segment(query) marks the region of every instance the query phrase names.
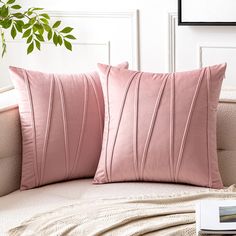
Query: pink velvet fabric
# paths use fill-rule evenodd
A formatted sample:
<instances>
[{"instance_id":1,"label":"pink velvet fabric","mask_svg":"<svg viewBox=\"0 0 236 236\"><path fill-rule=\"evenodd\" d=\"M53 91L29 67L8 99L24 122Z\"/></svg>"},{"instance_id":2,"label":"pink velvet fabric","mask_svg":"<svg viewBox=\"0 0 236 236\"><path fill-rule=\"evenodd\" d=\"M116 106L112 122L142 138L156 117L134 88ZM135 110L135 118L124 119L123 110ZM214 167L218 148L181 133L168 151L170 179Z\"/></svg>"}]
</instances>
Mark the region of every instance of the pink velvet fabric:
<instances>
[{"instance_id":1,"label":"pink velvet fabric","mask_svg":"<svg viewBox=\"0 0 236 236\"><path fill-rule=\"evenodd\" d=\"M105 122L102 151L97 171L93 183L100 183L130 181L149 181L182 183L215 188L223 188L222 182L218 168L218 162L216 146L216 111L222 82L226 68L225 64L213 66L193 71L164 74L147 73L121 69L99 64L100 75L105 102Z\"/></svg>"},{"instance_id":2,"label":"pink velvet fabric","mask_svg":"<svg viewBox=\"0 0 236 236\"><path fill-rule=\"evenodd\" d=\"M28 189L47 184L59 181L87 177L93 177L95 173L99 159L102 143L102 138L104 122L104 101L99 76L97 72L93 72L85 74L64 75L62 74L50 74L22 69L20 68L10 67L11 77L19 96L19 107L22 130L23 146L21 190ZM120 67L127 68L128 64L124 62Z\"/></svg>"}]
</instances>

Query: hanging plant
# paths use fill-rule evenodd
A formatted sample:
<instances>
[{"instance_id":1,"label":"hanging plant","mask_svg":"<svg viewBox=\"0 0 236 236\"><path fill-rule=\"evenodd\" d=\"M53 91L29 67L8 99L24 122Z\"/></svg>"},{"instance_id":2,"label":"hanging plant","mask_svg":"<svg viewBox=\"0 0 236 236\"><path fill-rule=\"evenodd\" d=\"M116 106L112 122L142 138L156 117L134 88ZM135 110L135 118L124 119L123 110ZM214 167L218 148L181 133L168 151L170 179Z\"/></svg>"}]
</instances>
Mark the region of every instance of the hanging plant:
<instances>
[{"instance_id":1,"label":"hanging plant","mask_svg":"<svg viewBox=\"0 0 236 236\"><path fill-rule=\"evenodd\" d=\"M73 31L73 27L65 27L61 28L61 21L51 22L49 14L43 12L43 8L32 7L25 11L22 10L22 6L15 1L17 0L9 0L5 2L0 0L0 30L2 46L2 58L6 52L7 45L5 38L5 32L10 31L11 36L14 40L16 38L17 34L21 34L26 41L27 45L27 54L29 54L36 49L41 50L41 43L47 41L51 41L56 46L62 46L64 45L67 50L72 50L72 45L70 41L76 39L71 32Z\"/></svg>"}]
</instances>

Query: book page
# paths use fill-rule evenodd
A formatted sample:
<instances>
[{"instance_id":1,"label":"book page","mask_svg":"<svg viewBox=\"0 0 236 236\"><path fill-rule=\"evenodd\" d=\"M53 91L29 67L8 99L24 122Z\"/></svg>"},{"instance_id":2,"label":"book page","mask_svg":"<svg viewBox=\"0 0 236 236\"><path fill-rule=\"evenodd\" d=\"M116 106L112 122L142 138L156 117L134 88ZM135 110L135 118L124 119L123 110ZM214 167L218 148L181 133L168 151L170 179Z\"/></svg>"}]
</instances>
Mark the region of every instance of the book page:
<instances>
[{"instance_id":1,"label":"book page","mask_svg":"<svg viewBox=\"0 0 236 236\"><path fill-rule=\"evenodd\" d=\"M204 200L199 203L200 205L200 229L204 230L236 230L236 200L228 200L218 201L208 200Z\"/></svg>"}]
</instances>

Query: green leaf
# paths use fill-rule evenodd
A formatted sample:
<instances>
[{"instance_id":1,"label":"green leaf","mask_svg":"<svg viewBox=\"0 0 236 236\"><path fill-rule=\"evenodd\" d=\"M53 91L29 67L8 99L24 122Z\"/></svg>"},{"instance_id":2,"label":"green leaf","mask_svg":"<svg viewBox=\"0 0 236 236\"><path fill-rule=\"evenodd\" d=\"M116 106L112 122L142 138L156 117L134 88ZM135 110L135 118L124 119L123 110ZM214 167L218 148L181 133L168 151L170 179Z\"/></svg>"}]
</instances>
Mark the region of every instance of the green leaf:
<instances>
[{"instance_id":1,"label":"green leaf","mask_svg":"<svg viewBox=\"0 0 236 236\"><path fill-rule=\"evenodd\" d=\"M57 47L58 43L58 37L56 33L54 33L53 38L53 42Z\"/></svg>"},{"instance_id":2,"label":"green leaf","mask_svg":"<svg viewBox=\"0 0 236 236\"><path fill-rule=\"evenodd\" d=\"M8 0L7 3L8 4L12 4L17 0Z\"/></svg>"},{"instance_id":3,"label":"green leaf","mask_svg":"<svg viewBox=\"0 0 236 236\"><path fill-rule=\"evenodd\" d=\"M33 35L29 36L27 40L27 44L31 43L32 39L33 39Z\"/></svg>"},{"instance_id":4,"label":"green leaf","mask_svg":"<svg viewBox=\"0 0 236 236\"><path fill-rule=\"evenodd\" d=\"M58 36L58 44L61 45L62 45L63 41L62 42L62 38L59 34Z\"/></svg>"},{"instance_id":5,"label":"green leaf","mask_svg":"<svg viewBox=\"0 0 236 236\"><path fill-rule=\"evenodd\" d=\"M48 39L49 42L52 38L53 33L51 29L48 33L47 37Z\"/></svg>"},{"instance_id":6,"label":"green leaf","mask_svg":"<svg viewBox=\"0 0 236 236\"><path fill-rule=\"evenodd\" d=\"M36 8L30 8L34 11L43 10L45 8L34 7Z\"/></svg>"},{"instance_id":7,"label":"green leaf","mask_svg":"<svg viewBox=\"0 0 236 236\"><path fill-rule=\"evenodd\" d=\"M29 29L25 31L22 37L25 38L26 38L31 34L32 30L33 29Z\"/></svg>"},{"instance_id":8,"label":"green leaf","mask_svg":"<svg viewBox=\"0 0 236 236\"><path fill-rule=\"evenodd\" d=\"M9 8L7 7L5 6L7 5L3 5L2 9L1 7L1 13L0 11L1 18L6 18L8 16L9 12Z\"/></svg>"},{"instance_id":9,"label":"green leaf","mask_svg":"<svg viewBox=\"0 0 236 236\"><path fill-rule=\"evenodd\" d=\"M49 20L50 20L50 16L48 14L44 13L43 14L39 14L39 16L41 16Z\"/></svg>"},{"instance_id":10,"label":"green leaf","mask_svg":"<svg viewBox=\"0 0 236 236\"><path fill-rule=\"evenodd\" d=\"M29 20L29 24L33 25L36 21L36 17L34 17Z\"/></svg>"},{"instance_id":11,"label":"green leaf","mask_svg":"<svg viewBox=\"0 0 236 236\"><path fill-rule=\"evenodd\" d=\"M31 24L28 23L24 25L23 28L26 29L32 26L31 25Z\"/></svg>"},{"instance_id":12,"label":"green leaf","mask_svg":"<svg viewBox=\"0 0 236 236\"><path fill-rule=\"evenodd\" d=\"M25 13L29 16L30 16L34 13L31 11L29 11Z\"/></svg>"},{"instance_id":13,"label":"green leaf","mask_svg":"<svg viewBox=\"0 0 236 236\"><path fill-rule=\"evenodd\" d=\"M24 15L21 13L15 13L11 15L13 15L13 16L19 19L24 18Z\"/></svg>"},{"instance_id":14,"label":"green leaf","mask_svg":"<svg viewBox=\"0 0 236 236\"><path fill-rule=\"evenodd\" d=\"M51 28L48 24L43 24L44 29L48 32L52 29Z\"/></svg>"},{"instance_id":15,"label":"green leaf","mask_svg":"<svg viewBox=\"0 0 236 236\"><path fill-rule=\"evenodd\" d=\"M39 41L37 40L35 40L35 44L38 50L41 50L41 45Z\"/></svg>"},{"instance_id":16,"label":"green leaf","mask_svg":"<svg viewBox=\"0 0 236 236\"><path fill-rule=\"evenodd\" d=\"M13 9L19 9L23 8L19 5L14 5L10 7Z\"/></svg>"},{"instance_id":17,"label":"green leaf","mask_svg":"<svg viewBox=\"0 0 236 236\"><path fill-rule=\"evenodd\" d=\"M47 19L43 18L41 18L40 21L43 22L43 23L48 25L49 23Z\"/></svg>"},{"instance_id":18,"label":"green leaf","mask_svg":"<svg viewBox=\"0 0 236 236\"><path fill-rule=\"evenodd\" d=\"M64 33L69 33L74 29L70 27L65 27L64 29L59 32Z\"/></svg>"},{"instance_id":19,"label":"green leaf","mask_svg":"<svg viewBox=\"0 0 236 236\"><path fill-rule=\"evenodd\" d=\"M22 29L23 30L21 25L16 22L15 21L15 26L18 32L22 33Z\"/></svg>"},{"instance_id":20,"label":"green leaf","mask_svg":"<svg viewBox=\"0 0 236 236\"><path fill-rule=\"evenodd\" d=\"M12 24L12 20L8 19L4 19L6 20L3 20L1 24L4 29L6 29L10 28L11 24Z\"/></svg>"},{"instance_id":21,"label":"green leaf","mask_svg":"<svg viewBox=\"0 0 236 236\"><path fill-rule=\"evenodd\" d=\"M45 41L43 36L39 34L35 34L35 35L39 41L44 42Z\"/></svg>"},{"instance_id":22,"label":"green leaf","mask_svg":"<svg viewBox=\"0 0 236 236\"><path fill-rule=\"evenodd\" d=\"M59 25L61 24L61 21L57 21L53 24L52 28L56 28L60 26Z\"/></svg>"},{"instance_id":23,"label":"green leaf","mask_svg":"<svg viewBox=\"0 0 236 236\"><path fill-rule=\"evenodd\" d=\"M21 20L16 20L15 22L22 27L24 26L24 22Z\"/></svg>"},{"instance_id":24,"label":"green leaf","mask_svg":"<svg viewBox=\"0 0 236 236\"><path fill-rule=\"evenodd\" d=\"M33 28L33 33L36 33L38 30L34 25Z\"/></svg>"},{"instance_id":25,"label":"green leaf","mask_svg":"<svg viewBox=\"0 0 236 236\"><path fill-rule=\"evenodd\" d=\"M64 38L64 44L67 49L71 51L72 51L72 44L66 40Z\"/></svg>"},{"instance_id":26,"label":"green leaf","mask_svg":"<svg viewBox=\"0 0 236 236\"><path fill-rule=\"evenodd\" d=\"M34 26L41 35L44 33L44 29L42 25L37 23L34 25Z\"/></svg>"},{"instance_id":27,"label":"green leaf","mask_svg":"<svg viewBox=\"0 0 236 236\"><path fill-rule=\"evenodd\" d=\"M11 35L13 39L15 38L17 34L15 26L13 25L11 29Z\"/></svg>"},{"instance_id":28,"label":"green leaf","mask_svg":"<svg viewBox=\"0 0 236 236\"><path fill-rule=\"evenodd\" d=\"M3 58L6 52L6 44L4 44L2 48L2 55L1 53L2 57Z\"/></svg>"},{"instance_id":29,"label":"green leaf","mask_svg":"<svg viewBox=\"0 0 236 236\"><path fill-rule=\"evenodd\" d=\"M77 38L72 35L66 35L63 37L74 40Z\"/></svg>"},{"instance_id":30,"label":"green leaf","mask_svg":"<svg viewBox=\"0 0 236 236\"><path fill-rule=\"evenodd\" d=\"M39 29L38 27L38 31L42 36L44 32L44 29L42 25L40 25Z\"/></svg>"},{"instance_id":31,"label":"green leaf","mask_svg":"<svg viewBox=\"0 0 236 236\"><path fill-rule=\"evenodd\" d=\"M28 46L27 50L27 54L30 54L34 49L34 42L33 42Z\"/></svg>"}]
</instances>

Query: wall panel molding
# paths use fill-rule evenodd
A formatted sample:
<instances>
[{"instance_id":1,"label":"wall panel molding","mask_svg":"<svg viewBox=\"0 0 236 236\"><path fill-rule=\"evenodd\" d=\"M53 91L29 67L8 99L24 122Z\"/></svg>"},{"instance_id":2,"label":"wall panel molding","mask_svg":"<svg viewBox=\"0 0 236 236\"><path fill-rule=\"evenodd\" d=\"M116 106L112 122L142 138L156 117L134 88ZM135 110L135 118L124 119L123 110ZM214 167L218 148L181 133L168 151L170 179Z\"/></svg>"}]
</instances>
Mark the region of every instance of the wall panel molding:
<instances>
[{"instance_id":1,"label":"wall panel molding","mask_svg":"<svg viewBox=\"0 0 236 236\"><path fill-rule=\"evenodd\" d=\"M176 70L176 33L177 17L177 13L171 13L173 12L169 13L168 14L168 72L175 72Z\"/></svg>"},{"instance_id":2,"label":"wall panel molding","mask_svg":"<svg viewBox=\"0 0 236 236\"><path fill-rule=\"evenodd\" d=\"M208 65L204 64L204 56L206 56L206 51L204 54L204 50L207 51L208 49L211 50L222 50L222 53L225 49L226 51L230 50L231 54L234 50L235 54L235 59L236 57L236 45L230 44L226 42L224 43L210 43L207 42L203 43L199 43L198 48L198 60L199 66L200 68ZM225 101L234 100L235 102L236 98L236 86L232 86L226 85L223 83L222 87L221 96L221 100L227 100ZM228 79L232 79L230 76ZM227 71L226 72L227 74Z\"/></svg>"},{"instance_id":3,"label":"wall panel molding","mask_svg":"<svg viewBox=\"0 0 236 236\"><path fill-rule=\"evenodd\" d=\"M175 72L177 68L176 69L177 54L176 56L177 40L177 13L169 12L168 15L168 72ZM200 68L207 65L204 65L204 55L203 51L206 49L218 49L235 50L235 58L236 56L236 44L230 44L226 42L219 43L199 42L196 45L196 55L192 55L196 57L196 65ZM221 100L223 101L236 100L236 86L227 86L223 84L221 94Z\"/></svg>"},{"instance_id":4,"label":"wall panel molding","mask_svg":"<svg viewBox=\"0 0 236 236\"><path fill-rule=\"evenodd\" d=\"M236 50L236 45L234 45L226 43L217 44L213 43L209 43L205 42L207 43L199 43L198 46L198 60L199 66L200 68L204 66L203 63L203 50L206 49L229 49Z\"/></svg>"},{"instance_id":5,"label":"wall panel molding","mask_svg":"<svg viewBox=\"0 0 236 236\"><path fill-rule=\"evenodd\" d=\"M132 49L132 60L131 65L133 69L139 70L140 68L140 57L139 36L139 12L136 8L136 10L124 11L103 11L99 12L93 11L76 11L72 12L60 11L46 11L53 17L58 17L67 18L65 17L74 18L82 18L80 17L87 18L125 18L130 20L131 22ZM109 43L112 44L112 42Z\"/></svg>"}]
</instances>

